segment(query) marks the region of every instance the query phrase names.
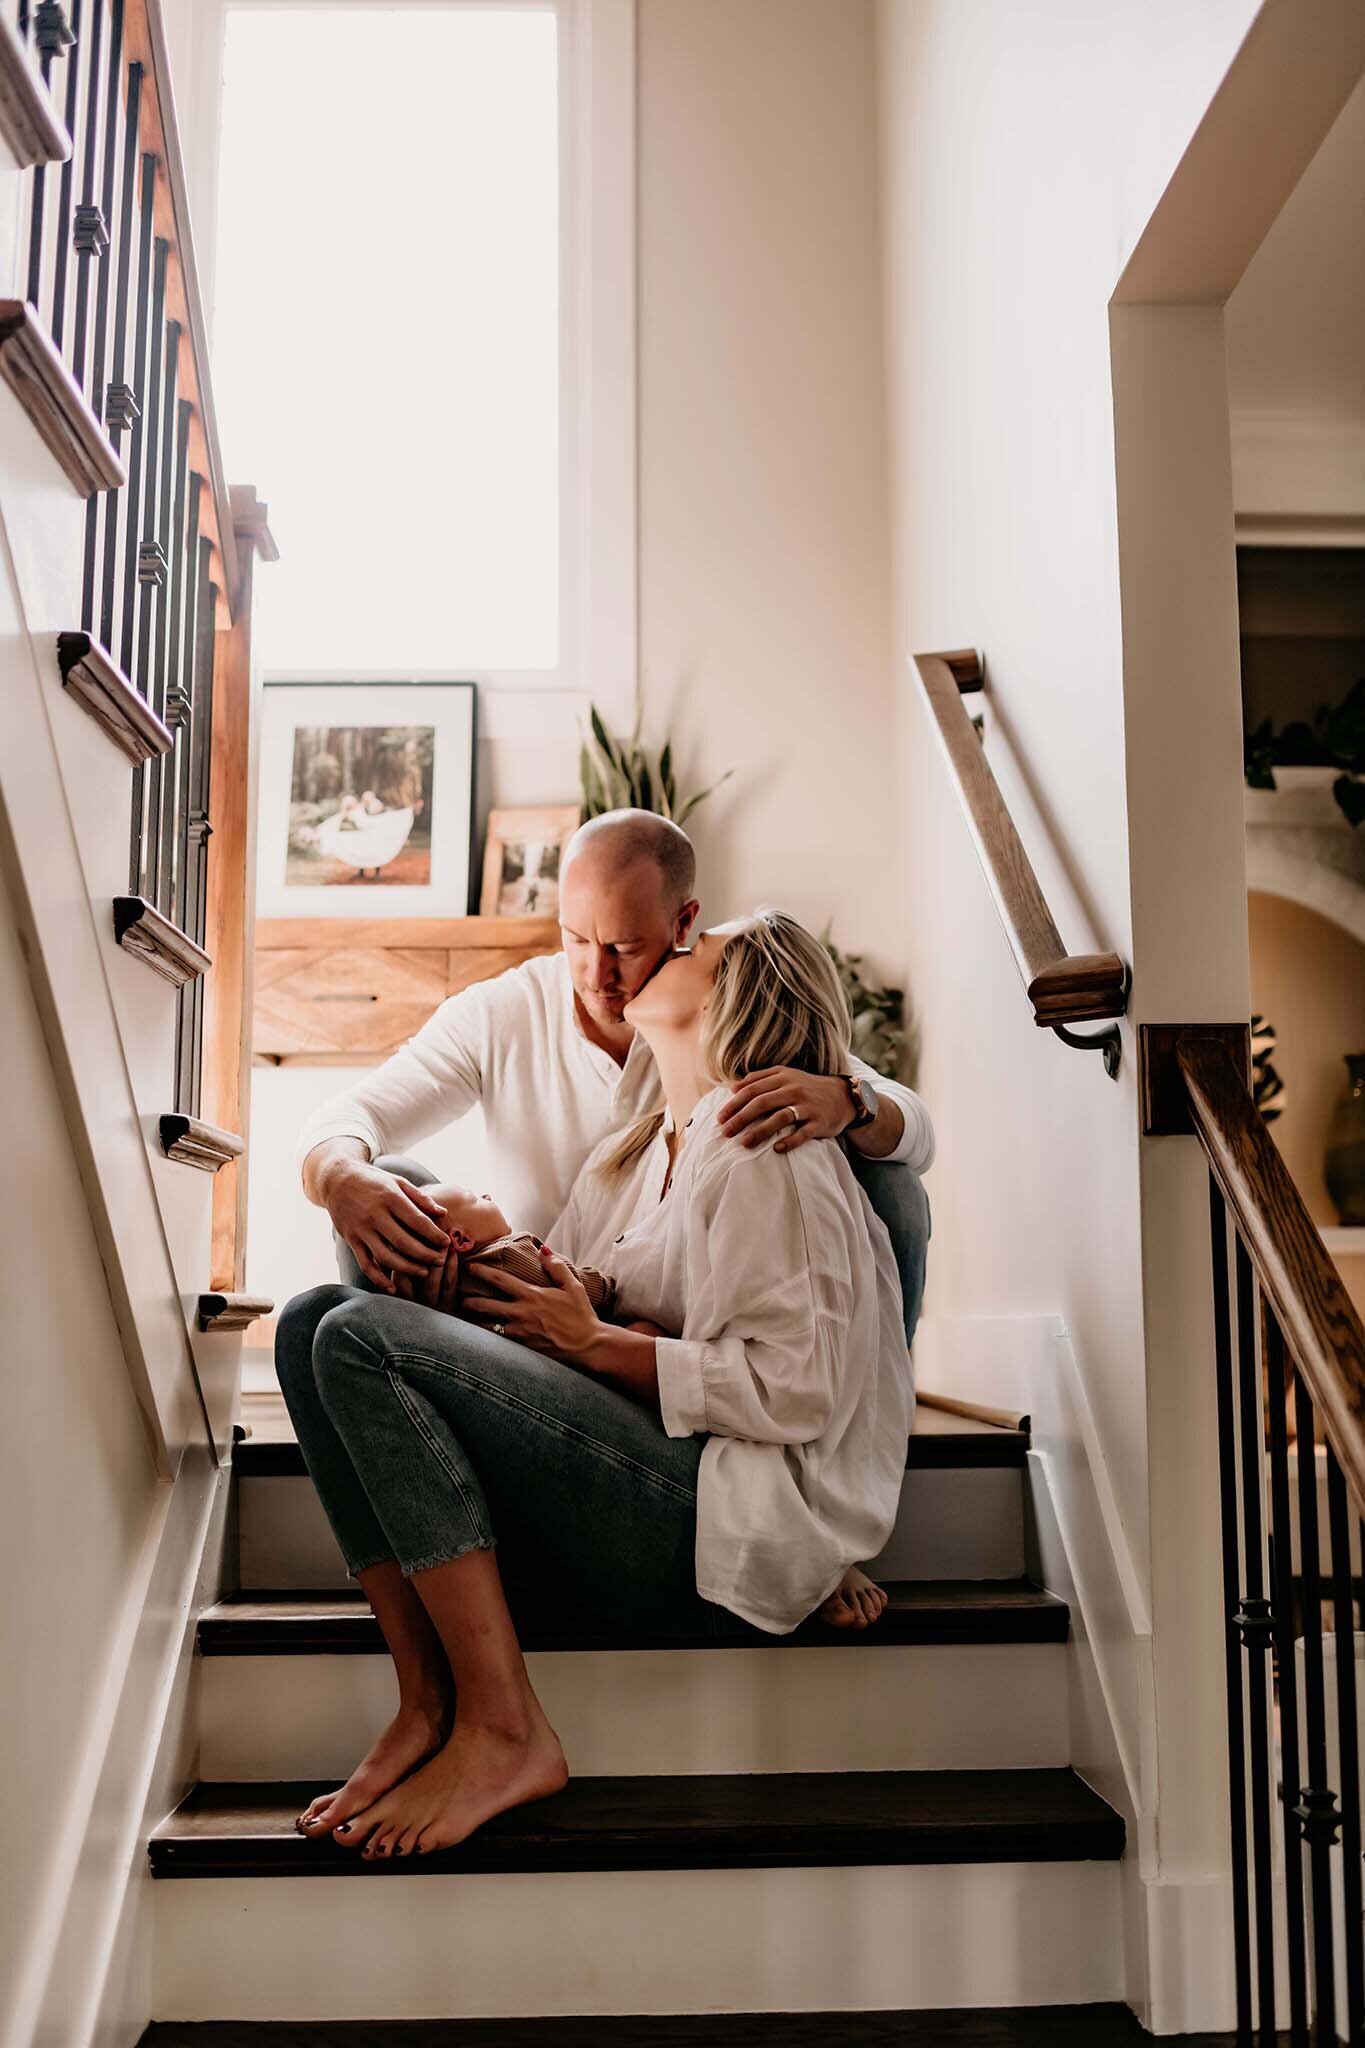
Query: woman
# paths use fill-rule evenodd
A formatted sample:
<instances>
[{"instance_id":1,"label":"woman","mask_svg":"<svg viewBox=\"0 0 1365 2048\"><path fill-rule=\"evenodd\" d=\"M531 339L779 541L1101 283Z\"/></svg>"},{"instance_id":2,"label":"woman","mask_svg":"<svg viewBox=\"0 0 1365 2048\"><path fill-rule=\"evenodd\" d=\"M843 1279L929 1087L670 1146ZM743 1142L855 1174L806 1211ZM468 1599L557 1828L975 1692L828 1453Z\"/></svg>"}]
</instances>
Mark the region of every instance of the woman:
<instances>
[{"instance_id":1,"label":"woman","mask_svg":"<svg viewBox=\"0 0 1365 2048\"><path fill-rule=\"evenodd\" d=\"M465 1308L492 1321L488 1331L419 1303L327 1286L295 1300L281 1318L276 1362L302 1448L350 1569L370 1599L398 1671L400 1711L345 1787L311 1805L298 1825L385 1858L456 1844L494 1813L562 1788L568 1769L525 1671L492 1549L615 1621L650 1633L692 1631L741 1640L790 1631L839 1586L850 1564L881 1549L894 1522L913 1407L896 1274L888 1241L837 1145L748 1151L725 1143L715 1120L733 1082L773 1065L842 1072L850 1020L826 951L792 919L768 910L704 935L663 967L626 1009L657 1060L668 1111L603 1144L584 1167L544 1256L548 1288L471 1272ZM608 1267L626 1327L599 1322L568 1260Z\"/></svg>"}]
</instances>

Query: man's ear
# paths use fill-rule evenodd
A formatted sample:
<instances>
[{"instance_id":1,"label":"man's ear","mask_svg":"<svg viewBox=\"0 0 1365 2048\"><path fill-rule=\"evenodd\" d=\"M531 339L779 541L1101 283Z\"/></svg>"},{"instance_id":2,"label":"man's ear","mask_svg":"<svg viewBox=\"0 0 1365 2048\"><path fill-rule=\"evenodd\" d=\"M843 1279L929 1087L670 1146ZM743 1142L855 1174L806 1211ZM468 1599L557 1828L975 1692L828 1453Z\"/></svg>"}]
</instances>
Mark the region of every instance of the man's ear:
<instances>
[{"instance_id":1,"label":"man's ear","mask_svg":"<svg viewBox=\"0 0 1365 2048\"><path fill-rule=\"evenodd\" d=\"M690 933L700 911L699 901L691 900L681 907L675 925L675 948L680 949L685 947Z\"/></svg>"}]
</instances>

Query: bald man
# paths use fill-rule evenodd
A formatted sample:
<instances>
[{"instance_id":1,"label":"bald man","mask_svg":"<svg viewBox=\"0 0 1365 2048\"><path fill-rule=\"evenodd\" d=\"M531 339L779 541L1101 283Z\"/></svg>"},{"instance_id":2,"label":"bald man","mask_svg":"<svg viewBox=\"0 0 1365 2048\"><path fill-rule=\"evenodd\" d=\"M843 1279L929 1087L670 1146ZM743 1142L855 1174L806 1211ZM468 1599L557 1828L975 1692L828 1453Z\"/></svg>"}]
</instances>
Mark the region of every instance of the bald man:
<instances>
[{"instance_id":1,"label":"bald man","mask_svg":"<svg viewBox=\"0 0 1365 2048\"><path fill-rule=\"evenodd\" d=\"M667 956L687 943L697 916L694 849L681 828L650 813L623 809L588 822L570 841L560 875L561 953L535 959L445 1000L415 1037L361 1083L325 1103L306 1124L299 1143L303 1183L308 1199L328 1210L338 1237L343 1279L392 1293L395 1273L419 1281L447 1250L435 1204L422 1191L435 1177L401 1154L480 1104L485 1118L494 1190L517 1228L543 1234L561 1213L582 1164L603 1138L659 1106L659 1083L651 1053L623 1017L624 1008ZM754 1145L782 1130L781 1148L843 1137L874 1206L888 1227L901 1271L908 1335L912 1333L922 1291L929 1211L917 1178L933 1160L934 1136L925 1106L914 1092L853 1059L847 1076L815 1076L790 1068L750 1078L737 1086L721 1118L735 1144Z\"/></svg>"}]
</instances>

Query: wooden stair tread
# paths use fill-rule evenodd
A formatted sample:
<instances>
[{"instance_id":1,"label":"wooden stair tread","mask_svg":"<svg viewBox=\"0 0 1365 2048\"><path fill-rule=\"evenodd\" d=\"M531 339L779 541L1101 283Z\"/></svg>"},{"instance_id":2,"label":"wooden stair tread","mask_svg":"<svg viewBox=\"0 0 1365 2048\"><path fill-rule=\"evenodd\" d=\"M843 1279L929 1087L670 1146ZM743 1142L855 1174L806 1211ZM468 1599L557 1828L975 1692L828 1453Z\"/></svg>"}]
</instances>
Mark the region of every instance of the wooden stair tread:
<instances>
[{"instance_id":1,"label":"wooden stair tread","mask_svg":"<svg viewBox=\"0 0 1365 2048\"><path fill-rule=\"evenodd\" d=\"M889 1608L869 1630L834 1629L813 1616L791 1634L740 1647L772 1648L818 1645L854 1648L955 1643L1062 1642L1068 1637L1069 1611L1065 1602L1024 1579L996 1581L909 1581L888 1583ZM383 1651L382 1639L366 1599L355 1592L237 1594L207 1609L199 1620L198 1647L206 1655L376 1654ZM736 1644L685 1635L641 1637L616 1630L590 1616L565 1614L561 1606L512 1593L511 1603L524 1650L734 1649Z\"/></svg>"},{"instance_id":2,"label":"wooden stair tread","mask_svg":"<svg viewBox=\"0 0 1365 2048\"><path fill-rule=\"evenodd\" d=\"M1029 1434L919 1405L907 1450L907 1469L975 1468L1021 1466L1028 1455ZM233 1446L234 1469L244 1477L301 1476L306 1471L283 1398L277 1394L256 1394L243 1397L241 1417L252 1433Z\"/></svg>"},{"instance_id":3,"label":"wooden stair tread","mask_svg":"<svg viewBox=\"0 0 1365 2048\"><path fill-rule=\"evenodd\" d=\"M436 2048L700 2048L884 2048L1136 2048L1152 2039L1125 2005L1106 2004L957 2011L953 2010L650 2014L454 2020L269 2022L153 2022L137 2048L285 2048ZM1181 2048L1231 2048L1232 2036L1181 2037Z\"/></svg>"},{"instance_id":4,"label":"wooden stair tread","mask_svg":"<svg viewBox=\"0 0 1365 2048\"><path fill-rule=\"evenodd\" d=\"M332 1840L310 1841L296 1833L294 1819L311 1798L336 1782L201 1783L154 1834L149 1845L152 1871L157 1877L401 1875L444 1872L487 1873L1096 1860L1118 1858L1125 1838L1122 1819L1070 1769L821 1773L578 1778L558 1794L499 1815L458 1848L416 1859L370 1865Z\"/></svg>"}]
</instances>

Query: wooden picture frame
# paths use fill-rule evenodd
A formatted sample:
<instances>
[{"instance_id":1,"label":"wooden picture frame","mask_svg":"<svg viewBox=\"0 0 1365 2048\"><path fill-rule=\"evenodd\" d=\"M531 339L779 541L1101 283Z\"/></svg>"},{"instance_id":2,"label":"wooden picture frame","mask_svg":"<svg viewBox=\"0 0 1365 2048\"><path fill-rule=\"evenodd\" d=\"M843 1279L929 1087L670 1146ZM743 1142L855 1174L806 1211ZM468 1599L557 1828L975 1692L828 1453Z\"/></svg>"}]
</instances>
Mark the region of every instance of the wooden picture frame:
<instances>
[{"instance_id":1,"label":"wooden picture frame","mask_svg":"<svg viewBox=\"0 0 1365 2048\"><path fill-rule=\"evenodd\" d=\"M490 814L485 841L480 916L558 917L558 869L565 845L580 823L580 805L573 804L494 809Z\"/></svg>"}]
</instances>

